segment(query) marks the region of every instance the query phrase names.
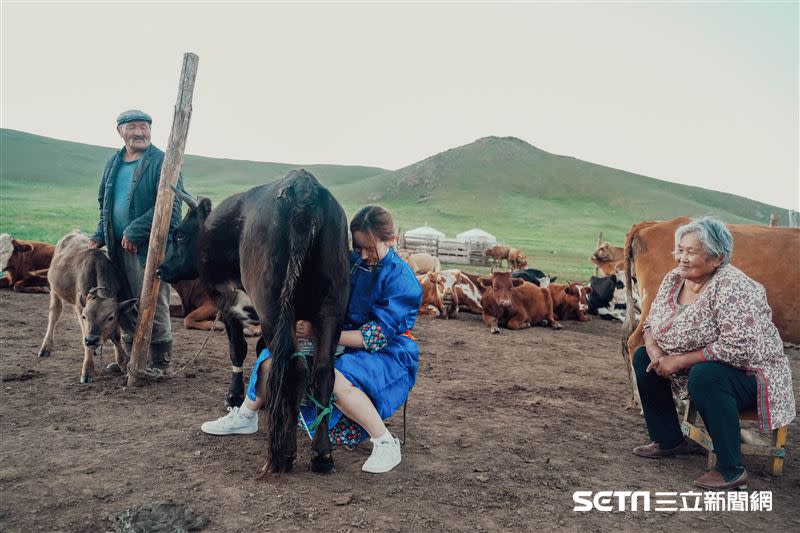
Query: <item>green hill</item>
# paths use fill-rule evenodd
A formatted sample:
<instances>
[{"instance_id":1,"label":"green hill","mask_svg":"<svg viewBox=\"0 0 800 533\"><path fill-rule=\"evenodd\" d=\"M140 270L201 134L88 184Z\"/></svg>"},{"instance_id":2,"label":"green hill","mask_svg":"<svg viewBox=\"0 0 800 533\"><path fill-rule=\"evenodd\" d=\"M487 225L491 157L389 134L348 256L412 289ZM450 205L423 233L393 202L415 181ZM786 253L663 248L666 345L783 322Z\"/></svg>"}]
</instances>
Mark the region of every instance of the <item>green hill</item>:
<instances>
[{"instance_id":1,"label":"green hill","mask_svg":"<svg viewBox=\"0 0 800 533\"><path fill-rule=\"evenodd\" d=\"M549 153L513 137L486 137L464 146L454 148L395 171L371 167L328 165L306 165L339 199L350 216L361 205L378 202L393 211L401 230L428 223L450 235L477 226L526 251L531 265L575 280L588 276L593 268L586 258L593 250L599 230L612 242L621 243L630 225L641 220L716 214L729 223L767 223L771 212L786 220L786 210L730 194L690 186L680 185ZM92 230L97 218L96 190L101 170L114 149L72 143L5 129L0 130L0 230L19 237L54 241L73 227ZM192 194L209 196L216 203L233 193L280 177L299 165L186 156L183 172L186 187Z\"/></svg>"}]
</instances>

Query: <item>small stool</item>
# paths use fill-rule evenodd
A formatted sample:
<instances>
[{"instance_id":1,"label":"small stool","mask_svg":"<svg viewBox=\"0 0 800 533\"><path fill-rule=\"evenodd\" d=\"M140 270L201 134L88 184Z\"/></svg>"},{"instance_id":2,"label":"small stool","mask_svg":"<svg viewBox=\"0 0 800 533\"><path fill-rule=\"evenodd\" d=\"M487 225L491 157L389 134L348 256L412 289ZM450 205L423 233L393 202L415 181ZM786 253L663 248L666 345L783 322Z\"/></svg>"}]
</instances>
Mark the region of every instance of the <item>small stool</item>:
<instances>
[{"instance_id":1,"label":"small stool","mask_svg":"<svg viewBox=\"0 0 800 533\"><path fill-rule=\"evenodd\" d=\"M788 426L784 426L772 431L772 440L771 445L758 445L741 443L741 455L767 456L772 458L768 469L771 474L777 476L781 476L785 452L784 446L787 440ZM715 466L716 462L712 439L707 432L696 425L697 411L690 402L685 410L681 428L684 436L708 450L708 466L709 470ZM753 410L739 412L740 420L758 420L757 412Z\"/></svg>"}]
</instances>

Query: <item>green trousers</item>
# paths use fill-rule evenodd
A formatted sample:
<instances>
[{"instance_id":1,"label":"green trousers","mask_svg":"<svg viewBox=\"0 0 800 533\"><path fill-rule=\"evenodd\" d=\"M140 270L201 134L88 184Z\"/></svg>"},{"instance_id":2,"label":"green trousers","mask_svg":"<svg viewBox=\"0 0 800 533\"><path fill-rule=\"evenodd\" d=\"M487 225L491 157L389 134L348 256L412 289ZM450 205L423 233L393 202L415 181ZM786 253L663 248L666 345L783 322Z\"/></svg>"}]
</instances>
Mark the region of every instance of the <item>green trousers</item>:
<instances>
[{"instance_id":1,"label":"green trousers","mask_svg":"<svg viewBox=\"0 0 800 533\"><path fill-rule=\"evenodd\" d=\"M736 478L744 471L741 455L739 412L756 408L757 385L755 376L744 371L719 362L710 361L696 364L690 370L688 387L692 405L697 409L712 440L717 458L716 468L728 482ZM650 360L644 347L640 347L634 355L634 366L645 419L651 439L666 449L677 446L684 440L671 392L670 381L653 372L645 372Z\"/></svg>"}]
</instances>

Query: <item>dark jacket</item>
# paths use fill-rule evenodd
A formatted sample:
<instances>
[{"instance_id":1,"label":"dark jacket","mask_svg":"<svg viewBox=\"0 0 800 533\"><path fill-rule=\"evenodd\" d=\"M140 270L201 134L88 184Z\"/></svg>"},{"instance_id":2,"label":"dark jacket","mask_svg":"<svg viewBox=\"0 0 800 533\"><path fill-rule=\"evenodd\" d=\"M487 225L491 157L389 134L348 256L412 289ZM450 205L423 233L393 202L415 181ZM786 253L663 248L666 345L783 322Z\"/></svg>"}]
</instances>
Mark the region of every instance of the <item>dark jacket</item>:
<instances>
[{"instance_id":1,"label":"dark jacket","mask_svg":"<svg viewBox=\"0 0 800 533\"><path fill-rule=\"evenodd\" d=\"M145 265L148 249L148 245L164 154L160 149L151 144L140 158L132 178L129 211L130 222L121 237L113 235L112 212L115 180L125 152L125 147L118 151L106 164L100 182L98 197L100 216L96 232L91 238L101 245L106 245L111 258L122 251L119 244L123 236L135 245L140 263ZM181 200L176 197L173 202L172 214L170 222L170 233L179 224L181 217ZM177 188L183 190L182 176L179 175Z\"/></svg>"}]
</instances>

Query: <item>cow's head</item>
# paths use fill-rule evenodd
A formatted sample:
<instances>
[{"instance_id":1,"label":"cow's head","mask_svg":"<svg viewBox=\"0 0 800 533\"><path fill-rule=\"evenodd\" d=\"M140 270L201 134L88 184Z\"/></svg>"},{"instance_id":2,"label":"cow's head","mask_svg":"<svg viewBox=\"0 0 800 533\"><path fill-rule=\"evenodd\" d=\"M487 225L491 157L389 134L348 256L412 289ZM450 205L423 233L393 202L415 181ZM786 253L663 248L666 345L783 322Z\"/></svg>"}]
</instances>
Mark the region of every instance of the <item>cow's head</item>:
<instances>
[{"instance_id":1,"label":"cow's head","mask_svg":"<svg viewBox=\"0 0 800 533\"><path fill-rule=\"evenodd\" d=\"M608 242L603 242L599 248L590 256L590 260L594 263L599 263L611 261L615 259L613 246Z\"/></svg>"},{"instance_id":2,"label":"cow's head","mask_svg":"<svg viewBox=\"0 0 800 533\"><path fill-rule=\"evenodd\" d=\"M511 306L512 301L511 294L512 288L520 286L524 283L524 280L512 277L511 272L494 272L489 276L482 277L478 280L482 286L491 289L498 306L507 308Z\"/></svg>"},{"instance_id":3,"label":"cow's head","mask_svg":"<svg viewBox=\"0 0 800 533\"><path fill-rule=\"evenodd\" d=\"M442 300L445 293L445 279L440 272L430 272L424 276L420 276L423 289L423 302L441 309L444 305Z\"/></svg>"},{"instance_id":4,"label":"cow's head","mask_svg":"<svg viewBox=\"0 0 800 533\"><path fill-rule=\"evenodd\" d=\"M84 345L91 348L101 346L107 339L118 339L120 327L128 331L132 331L134 326L129 314L133 309L138 300L132 299L118 302L107 288L96 287L91 289L87 295L81 294L79 298L81 309L81 321L84 329L87 333L84 339Z\"/></svg>"},{"instance_id":5,"label":"cow's head","mask_svg":"<svg viewBox=\"0 0 800 533\"><path fill-rule=\"evenodd\" d=\"M168 248L163 262L157 267L156 274L162 280L171 283L176 281L196 279L199 275L198 264L199 260L198 245L201 230L212 209L211 200L201 197L197 199L179 189L171 187L177 196L188 205L189 210L178 226L173 230Z\"/></svg>"},{"instance_id":6,"label":"cow's head","mask_svg":"<svg viewBox=\"0 0 800 533\"><path fill-rule=\"evenodd\" d=\"M589 308L587 299L589 294L592 292L592 288L578 284L570 284L565 289L565 297L568 305L580 312L586 312Z\"/></svg>"}]
</instances>

